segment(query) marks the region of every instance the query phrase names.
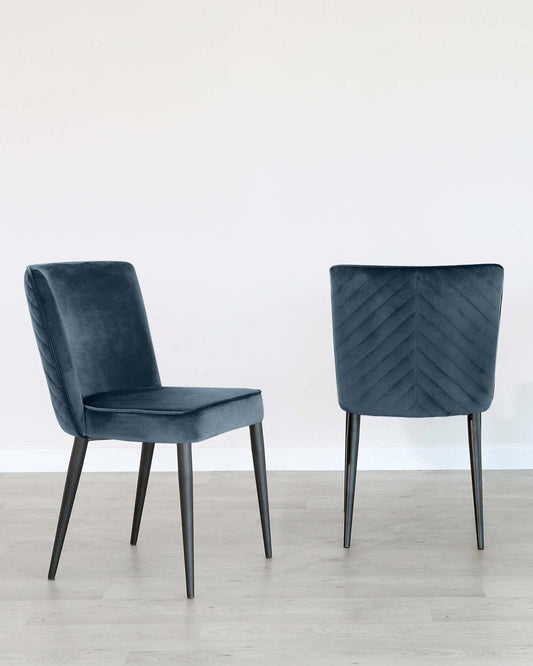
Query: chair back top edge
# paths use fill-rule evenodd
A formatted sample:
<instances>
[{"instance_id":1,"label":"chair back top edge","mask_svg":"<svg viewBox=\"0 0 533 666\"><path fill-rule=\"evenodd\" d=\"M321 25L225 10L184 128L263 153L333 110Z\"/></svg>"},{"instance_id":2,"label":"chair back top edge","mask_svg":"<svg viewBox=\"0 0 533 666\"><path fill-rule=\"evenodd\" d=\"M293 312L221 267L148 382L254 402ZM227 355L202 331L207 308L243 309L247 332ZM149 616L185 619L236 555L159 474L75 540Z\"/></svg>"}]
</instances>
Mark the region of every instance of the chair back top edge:
<instances>
[{"instance_id":1,"label":"chair back top edge","mask_svg":"<svg viewBox=\"0 0 533 666\"><path fill-rule=\"evenodd\" d=\"M504 268L501 264L489 262L487 263L465 264L433 265L390 265L368 264L335 264L330 267L330 272L336 269L345 268L380 269L398 269L421 270L446 269L469 268L491 267L499 269L503 272Z\"/></svg>"}]
</instances>

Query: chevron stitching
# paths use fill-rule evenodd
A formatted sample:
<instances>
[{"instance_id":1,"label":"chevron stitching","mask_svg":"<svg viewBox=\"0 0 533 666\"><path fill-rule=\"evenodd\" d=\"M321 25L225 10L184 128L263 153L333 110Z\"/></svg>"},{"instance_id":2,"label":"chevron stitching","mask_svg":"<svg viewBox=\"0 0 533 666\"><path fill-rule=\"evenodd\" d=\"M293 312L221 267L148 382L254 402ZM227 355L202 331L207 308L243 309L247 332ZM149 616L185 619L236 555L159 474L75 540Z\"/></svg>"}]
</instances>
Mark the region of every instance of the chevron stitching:
<instances>
[{"instance_id":1,"label":"chevron stitching","mask_svg":"<svg viewBox=\"0 0 533 666\"><path fill-rule=\"evenodd\" d=\"M498 331L498 326L491 322L485 314L459 291L452 283L450 286L461 299L467 303L467 308L470 307L479 313L485 321L489 322L496 330L496 335ZM469 320L472 325L474 325L480 334L490 337L490 335L485 326L477 326L475 323L467 313L457 307L457 312L463 315L465 319ZM440 300L443 300L442 295L434 289L432 285L426 285L431 289Z\"/></svg>"},{"instance_id":2,"label":"chevron stitching","mask_svg":"<svg viewBox=\"0 0 533 666\"><path fill-rule=\"evenodd\" d=\"M332 301L335 355L339 401L354 413L415 416L432 416L459 413L465 414L484 410L492 397L496 348L502 286L490 280L487 274L494 275L494 270L476 266L413 269L343 266L338 275L332 272ZM400 275L404 270L408 279Z\"/></svg>"},{"instance_id":3,"label":"chevron stitching","mask_svg":"<svg viewBox=\"0 0 533 666\"><path fill-rule=\"evenodd\" d=\"M403 290L410 280L408 280L397 289L389 295L387 299L381 303L378 307L371 311L362 321L357 323L356 327L350 331L347 335L350 335L362 327L384 307L390 303L399 292L403 291ZM337 330L352 319L356 311L360 311L363 306L360 306L348 316L345 319L342 323L338 324ZM405 302L409 301L414 296L411 294L403 301Z\"/></svg>"},{"instance_id":4,"label":"chevron stitching","mask_svg":"<svg viewBox=\"0 0 533 666\"><path fill-rule=\"evenodd\" d=\"M445 317L443 313L438 310L435 305L428 300L423 294L420 294L421 297L433 311L438 317L441 321L442 325L451 327L464 339L465 339L472 348L479 348L482 352L486 353L473 339L469 338L466 334L456 323ZM423 313L420 313L423 317L427 319Z\"/></svg>"},{"instance_id":5,"label":"chevron stitching","mask_svg":"<svg viewBox=\"0 0 533 666\"><path fill-rule=\"evenodd\" d=\"M386 280L371 292L361 303L354 303L356 306L354 311L350 312L346 318L346 320L350 320L357 310L358 312L368 304L371 304L373 298L375 298L380 291L387 286L391 281L390 277ZM356 293L361 291L362 287L370 282L368 279L362 286L358 287ZM407 282L395 291L399 291L408 281L405 281ZM340 328L344 322L339 322L338 325ZM370 314L374 313L373 309ZM397 292L393 292L392 296Z\"/></svg>"},{"instance_id":6,"label":"chevron stitching","mask_svg":"<svg viewBox=\"0 0 533 666\"><path fill-rule=\"evenodd\" d=\"M350 345L350 347L357 346L364 350L365 343L372 341L377 334L382 330L384 330L383 323L385 322L381 322L374 327L370 332L366 334L364 338L356 341L350 340L352 342L356 342L356 345ZM397 319L400 313L414 297L410 296L407 300L400 304L393 314L386 318L389 320ZM392 331L388 332L384 340L386 340L393 336L400 326L415 313L411 313L406 316ZM342 348L344 342L349 340L349 337L343 338L339 341L335 335L335 344ZM365 355L372 352L365 351ZM341 355L340 360L344 359Z\"/></svg>"},{"instance_id":7,"label":"chevron stitching","mask_svg":"<svg viewBox=\"0 0 533 666\"><path fill-rule=\"evenodd\" d=\"M475 289L480 296L499 316L499 305L497 305L493 302L489 300L481 289L477 285L477 283L473 283ZM464 279L464 273L455 267L455 271ZM488 284L494 289L497 290L497 287L487 279ZM478 269L475 270L479 273Z\"/></svg>"}]
</instances>

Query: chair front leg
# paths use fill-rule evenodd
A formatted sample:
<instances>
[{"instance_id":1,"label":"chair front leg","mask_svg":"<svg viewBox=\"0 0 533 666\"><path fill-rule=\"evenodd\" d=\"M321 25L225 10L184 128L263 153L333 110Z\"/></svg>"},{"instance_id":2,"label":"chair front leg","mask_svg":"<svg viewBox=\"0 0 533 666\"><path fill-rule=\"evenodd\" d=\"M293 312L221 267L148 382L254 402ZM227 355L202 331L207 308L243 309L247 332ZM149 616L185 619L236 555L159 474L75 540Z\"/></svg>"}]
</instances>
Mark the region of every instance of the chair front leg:
<instances>
[{"instance_id":1,"label":"chair front leg","mask_svg":"<svg viewBox=\"0 0 533 666\"><path fill-rule=\"evenodd\" d=\"M68 525L80 477L87 448L89 439L82 437L75 437L74 441L67 473L59 516L51 560L48 575L48 580L54 580L63 546Z\"/></svg>"},{"instance_id":2,"label":"chair front leg","mask_svg":"<svg viewBox=\"0 0 533 666\"><path fill-rule=\"evenodd\" d=\"M351 541L354 501L359 442L360 428L360 415L355 415L348 412L346 426L346 448L345 471L345 504L344 527L344 547L349 549Z\"/></svg>"},{"instance_id":3,"label":"chair front leg","mask_svg":"<svg viewBox=\"0 0 533 666\"><path fill-rule=\"evenodd\" d=\"M481 432L481 413L474 413L467 416L470 459L472 485L475 517L477 546L480 551L484 549L483 505L482 474Z\"/></svg>"},{"instance_id":4,"label":"chair front leg","mask_svg":"<svg viewBox=\"0 0 533 666\"><path fill-rule=\"evenodd\" d=\"M193 481L192 458L191 443L177 443L177 450L180 503L182 530L187 596L190 599L194 598L194 534L193 511Z\"/></svg>"},{"instance_id":5,"label":"chair front leg","mask_svg":"<svg viewBox=\"0 0 533 666\"><path fill-rule=\"evenodd\" d=\"M130 541L130 545L136 545L137 543L140 525L151 467L155 443L149 443L143 442L142 445L137 486L134 512L131 535Z\"/></svg>"},{"instance_id":6,"label":"chair front leg","mask_svg":"<svg viewBox=\"0 0 533 666\"><path fill-rule=\"evenodd\" d=\"M249 426L250 432L251 444L254 470L262 530L265 554L266 558L272 558L272 552L269 509L265 456L262 422Z\"/></svg>"}]
</instances>

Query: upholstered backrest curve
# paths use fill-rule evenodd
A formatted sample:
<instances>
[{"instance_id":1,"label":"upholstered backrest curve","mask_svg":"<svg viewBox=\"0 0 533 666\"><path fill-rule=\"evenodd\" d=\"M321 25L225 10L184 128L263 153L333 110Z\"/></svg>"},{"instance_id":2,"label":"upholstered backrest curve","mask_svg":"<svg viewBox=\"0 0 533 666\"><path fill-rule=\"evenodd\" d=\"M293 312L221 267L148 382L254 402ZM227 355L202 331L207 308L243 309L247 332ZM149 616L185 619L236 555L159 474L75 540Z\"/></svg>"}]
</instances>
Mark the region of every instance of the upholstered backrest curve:
<instances>
[{"instance_id":1,"label":"upholstered backrest curve","mask_svg":"<svg viewBox=\"0 0 533 666\"><path fill-rule=\"evenodd\" d=\"M70 434L81 436L85 434L83 398L94 393L133 388L159 386L160 380L144 305L135 270L131 264L124 262L76 262L33 265L28 267L25 276L25 287L33 325L55 412L61 427Z\"/></svg>"},{"instance_id":2,"label":"upholstered backrest curve","mask_svg":"<svg viewBox=\"0 0 533 666\"><path fill-rule=\"evenodd\" d=\"M485 411L491 405L494 389L495 365L503 284L503 268L496 264L434 267L333 266L330 270L336 372L339 403L342 409L355 414L368 415L418 417L466 414Z\"/></svg>"}]
</instances>

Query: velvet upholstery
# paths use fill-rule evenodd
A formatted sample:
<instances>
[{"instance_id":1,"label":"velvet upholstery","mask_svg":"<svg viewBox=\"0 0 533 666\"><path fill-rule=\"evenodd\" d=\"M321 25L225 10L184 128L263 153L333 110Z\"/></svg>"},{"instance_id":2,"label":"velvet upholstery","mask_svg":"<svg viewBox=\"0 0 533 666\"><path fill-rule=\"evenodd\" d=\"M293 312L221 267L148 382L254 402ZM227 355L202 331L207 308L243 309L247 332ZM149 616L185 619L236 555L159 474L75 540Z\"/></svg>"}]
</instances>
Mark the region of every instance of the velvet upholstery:
<instances>
[{"instance_id":1,"label":"velvet upholstery","mask_svg":"<svg viewBox=\"0 0 533 666\"><path fill-rule=\"evenodd\" d=\"M196 442L243 426L262 422L263 410L261 391L251 389L178 387L157 387L130 391L112 391L89 396L84 399L87 428L92 437L163 442Z\"/></svg>"},{"instance_id":2,"label":"velvet upholstery","mask_svg":"<svg viewBox=\"0 0 533 666\"><path fill-rule=\"evenodd\" d=\"M503 268L495 264L433 267L333 266L330 270L336 374L339 404L347 412L360 415L415 417L427 417L471 414L488 410L494 393L495 365L503 284Z\"/></svg>"},{"instance_id":3,"label":"velvet upholstery","mask_svg":"<svg viewBox=\"0 0 533 666\"><path fill-rule=\"evenodd\" d=\"M69 434L81 437L166 442L187 442L198 441L232 429L261 422L263 415L262 398L259 390L162 387L160 380L143 301L135 271L131 264L124 262L78 262L35 265L26 268L25 287L33 325L54 408L59 424Z\"/></svg>"}]
</instances>

